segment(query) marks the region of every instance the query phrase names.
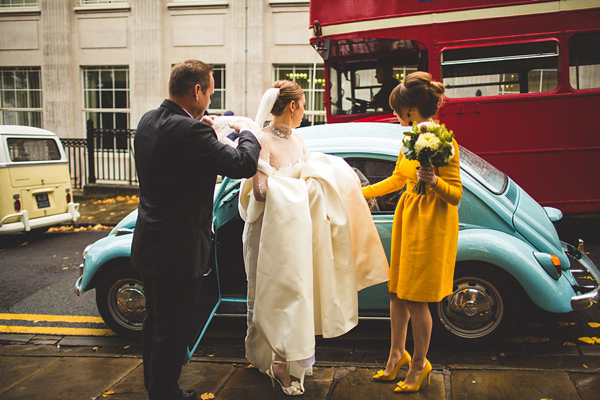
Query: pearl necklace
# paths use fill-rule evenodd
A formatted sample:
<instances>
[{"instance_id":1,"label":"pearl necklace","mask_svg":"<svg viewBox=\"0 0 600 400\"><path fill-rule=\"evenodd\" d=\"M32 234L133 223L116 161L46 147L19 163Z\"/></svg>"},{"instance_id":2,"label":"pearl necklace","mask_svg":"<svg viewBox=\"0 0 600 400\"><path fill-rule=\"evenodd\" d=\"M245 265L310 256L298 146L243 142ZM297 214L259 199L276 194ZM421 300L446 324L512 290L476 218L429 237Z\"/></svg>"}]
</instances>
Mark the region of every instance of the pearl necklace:
<instances>
[{"instance_id":1,"label":"pearl necklace","mask_svg":"<svg viewBox=\"0 0 600 400\"><path fill-rule=\"evenodd\" d=\"M274 127L272 127L272 133L276 136L283 139L288 139L290 138L292 133L290 129L290 131L289 133L285 133L281 131Z\"/></svg>"}]
</instances>

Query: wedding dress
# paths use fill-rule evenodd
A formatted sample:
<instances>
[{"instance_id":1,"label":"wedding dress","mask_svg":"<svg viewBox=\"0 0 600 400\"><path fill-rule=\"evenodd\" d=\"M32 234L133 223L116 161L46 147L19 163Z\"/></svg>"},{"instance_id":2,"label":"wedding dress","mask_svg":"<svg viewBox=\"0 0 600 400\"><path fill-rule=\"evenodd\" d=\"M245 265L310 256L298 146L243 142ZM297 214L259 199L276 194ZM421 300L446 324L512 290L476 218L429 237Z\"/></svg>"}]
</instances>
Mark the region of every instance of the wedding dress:
<instances>
[{"instance_id":1,"label":"wedding dress","mask_svg":"<svg viewBox=\"0 0 600 400\"><path fill-rule=\"evenodd\" d=\"M246 223L243 235L244 257L248 282L248 330L246 340L246 356L263 373L267 372L275 352L289 362L289 374L300 378L304 370L314 362L315 336L336 337L346 333L358 323L358 290L388 280L387 260L367 205L362 195L357 175L342 158L318 153L309 153L293 139L297 133L286 139L275 136L270 130L261 132L261 144L269 148L270 160L259 159L259 185L254 189L251 179L242 182L239 199L240 215ZM265 193L265 201L257 201L253 192Z\"/></svg>"}]
</instances>

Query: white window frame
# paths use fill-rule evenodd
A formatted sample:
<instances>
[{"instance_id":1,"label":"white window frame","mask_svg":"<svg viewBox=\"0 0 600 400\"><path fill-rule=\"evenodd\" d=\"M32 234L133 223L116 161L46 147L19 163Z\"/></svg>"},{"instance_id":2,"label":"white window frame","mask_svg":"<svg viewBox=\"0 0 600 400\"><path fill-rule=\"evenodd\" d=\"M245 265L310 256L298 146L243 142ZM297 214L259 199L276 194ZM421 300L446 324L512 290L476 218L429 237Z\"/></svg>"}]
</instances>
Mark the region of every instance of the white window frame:
<instances>
[{"instance_id":1,"label":"white window frame","mask_svg":"<svg viewBox=\"0 0 600 400\"><path fill-rule=\"evenodd\" d=\"M80 0L82 6L94 5L113 4L119 4L128 3L129 0Z\"/></svg>"},{"instance_id":2,"label":"white window frame","mask_svg":"<svg viewBox=\"0 0 600 400\"><path fill-rule=\"evenodd\" d=\"M43 128L43 101L41 67L0 67L0 124L13 124L33 126ZM6 78L5 73L26 72L25 88L17 89L16 76L11 88L5 88L4 83ZM39 87L31 87L31 82L28 75L33 72L37 72L38 76ZM5 96L7 92L14 92L15 105L9 105L5 104ZM16 107L16 102L18 97L23 95L24 92L26 100L26 107ZM39 103L39 107L32 106L32 99L35 93L39 93L39 99L35 102ZM5 118L5 113L16 113L16 121L11 119ZM36 125L32 113L39 114L39 123ZM23 114L27 114L24 118Z\"/></svg>"},{"instance_id":3,"label":"white window frame","mask_svg":"<svg viewBox=\"0 0 600 400\"><path fill-rule=\"evenodd\" d=\"M113 127L93 126L97 128L129 129L131 124L130 115L131 110L130 89L130 72L128 64L119 66L81 66L82 86L82 98L84 118L84 130L89 114L100 114L113 113ZM127 76L125 88L115 88L114 84L108 89L100 87L91 89L86 81L88 72L97 72L100 74L106 71L112 72L113 83L115 82L114 75L114 71L125 71ZM113 107L115 104L115 91L126 91L127 107L123 108L111 107L113 108L103 108L101 104L97 107L91 107L87 104L88 94L93 91L97 91L101 93L113 92ZM116 123L116 118L117 114L125 114L127 120L126 127L121 127L117 128Z\"/></svg>"},{"instance_id":4,"label":"white window frame","mask_svg":"<svg viewBox=\"0 0 600 400\"><path fill-rule=\"evenodd\" d=\"M0 8L9 8L30 7L39 7L39 0L3 0L0 4Z\"/></svg>"},{"instance_id":5,"label":"white window frame","mask_svg":"<svg viewBox=\"0 0 600 400\"><path fill-rule=\"evenodd\" d=\"M287 79L296 82L296 78L301 76L309 81L309 88L303 88L306 99L305 113L305 117L308 121L310 125L323 124L326 122L326 115L324 102L318 105L317 97L324 99L325 93L325 73L323 64L314 63L312 64L273 64L273 71L274 81L281 79ZM281 70L292 70L292 72L284 77L280 76ZM308 77L302 76L307 69L308 71ZM321 75L318 79L316 75ZM321 84L321 88L316 87Z\"/></svg>"},{"instance_id":6,"label":"white window frame","mask_svg":"<svg viewBox=\"0 0 600 400\"><path fill-rule=\"evenodd\" d=\"M211 114L223 114L227 110L226 95L226 68L225 64L213 64L213 78L214 76L214 72L219 71L221 75L221 79L219 83L215 78L215 83L214 94L211 96L213 100L216 97L220 97L221 103L221 108L213 108L214 102L212 101L208 108L208 112Z\"/></svg>"}]
</instances>

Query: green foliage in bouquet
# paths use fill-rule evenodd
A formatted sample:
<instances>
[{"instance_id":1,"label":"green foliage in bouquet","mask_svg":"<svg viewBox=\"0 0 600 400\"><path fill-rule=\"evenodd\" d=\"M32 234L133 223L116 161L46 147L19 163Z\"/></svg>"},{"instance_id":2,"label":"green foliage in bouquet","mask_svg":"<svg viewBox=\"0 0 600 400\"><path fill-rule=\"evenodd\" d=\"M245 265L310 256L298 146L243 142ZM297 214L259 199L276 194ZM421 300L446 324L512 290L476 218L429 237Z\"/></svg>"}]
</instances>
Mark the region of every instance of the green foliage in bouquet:
<instances>
[{"instance_id":1,"label":"green foliage in bouquet","mask_svg":"<svg viewBox=\"0 0 600 400\"><path fill-rule=\"evenodd\" d=\"M452 131L447 130L444 124L438 124L434 122L424 122L414 126L412 130L405 132L401 151L404 157L410 160L417 160L422 166L431 167L440 167L447 166L455 155L455 151L452 142L454 135ZM413 191L419 194L426 194L426 183L419 180L413 189Z\"/></svg>"}]
</instances>

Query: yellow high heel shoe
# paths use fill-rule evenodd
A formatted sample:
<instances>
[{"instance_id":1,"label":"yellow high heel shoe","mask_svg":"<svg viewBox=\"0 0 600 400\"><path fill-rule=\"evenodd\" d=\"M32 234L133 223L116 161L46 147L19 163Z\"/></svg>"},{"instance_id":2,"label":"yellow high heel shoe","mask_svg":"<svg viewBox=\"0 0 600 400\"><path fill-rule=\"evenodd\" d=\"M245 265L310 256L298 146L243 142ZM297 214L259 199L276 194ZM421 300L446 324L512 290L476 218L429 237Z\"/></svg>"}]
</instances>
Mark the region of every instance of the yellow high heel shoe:
<instances>
[{"instance_id":1,"label":"yellow high heel shoe","mask_svg":"<svg viewBox=\"0 0 600 400\"><path fill-rule=\"evenodd\" d=\"M408 363L409 367L411 362L411 357L409 353L405 351L401 359L397 363L389 375L385 375L383 370L379 370L372 378L373 380L380 381L391 381L395 380L398 370L403 366Z\"/></svg>"},{"instance_id":2,"label":"yellow high heel shoe","mask_svg":"<svg viewBox=\"0 0 600 400\"><path fill-rule=\"evenodd\" d=\"M399 393L417 392L420 388L421 384L427 375L427 385L431 384L430 383L430 372L432 371L432 367L429 361L426 359L426 364L416 384L411 386L407 385L402 381L398 382L397 386L394 390L394 392Z\"/></svg>"}]
</instances>

